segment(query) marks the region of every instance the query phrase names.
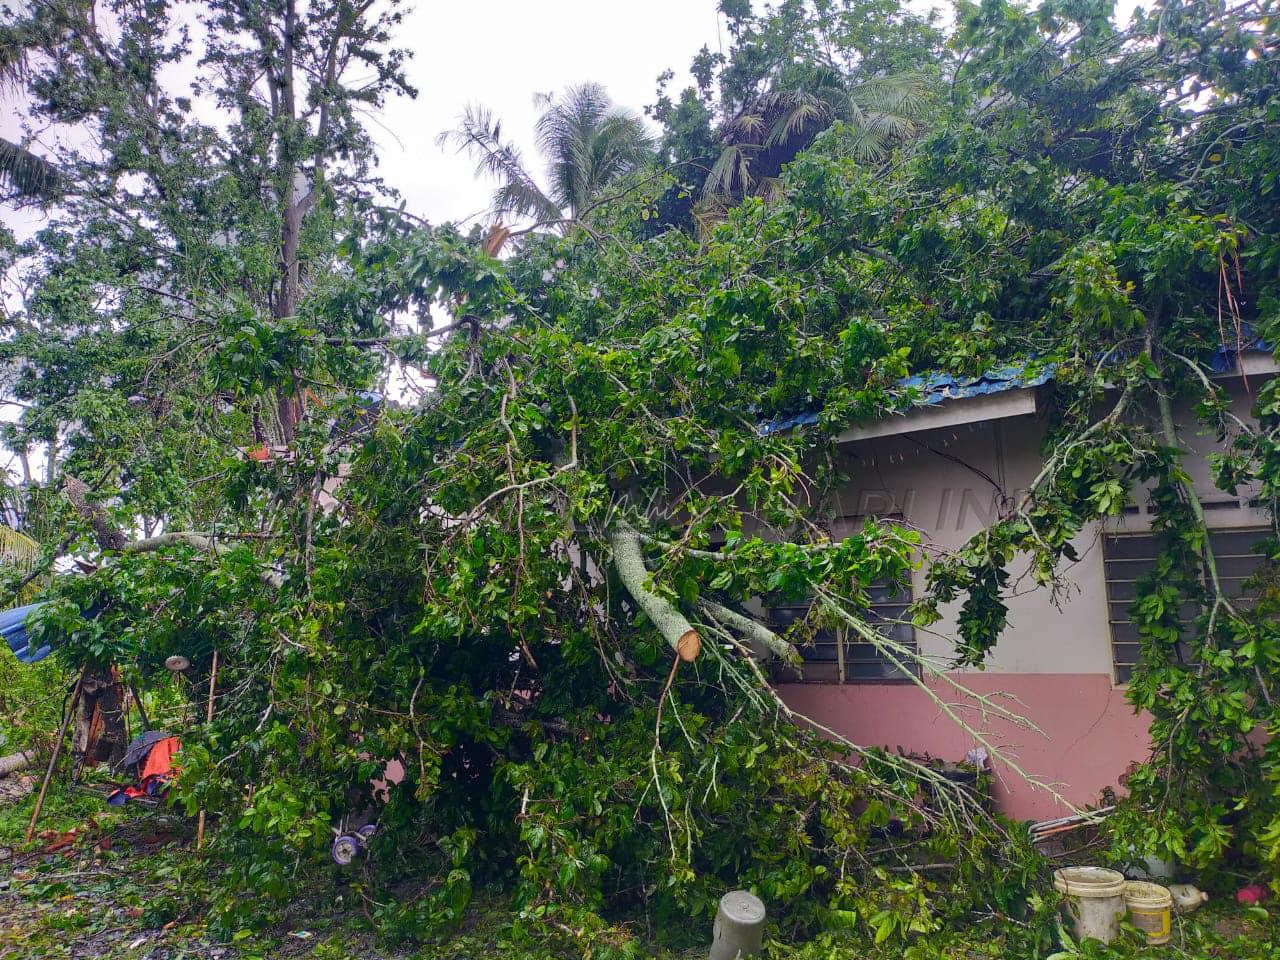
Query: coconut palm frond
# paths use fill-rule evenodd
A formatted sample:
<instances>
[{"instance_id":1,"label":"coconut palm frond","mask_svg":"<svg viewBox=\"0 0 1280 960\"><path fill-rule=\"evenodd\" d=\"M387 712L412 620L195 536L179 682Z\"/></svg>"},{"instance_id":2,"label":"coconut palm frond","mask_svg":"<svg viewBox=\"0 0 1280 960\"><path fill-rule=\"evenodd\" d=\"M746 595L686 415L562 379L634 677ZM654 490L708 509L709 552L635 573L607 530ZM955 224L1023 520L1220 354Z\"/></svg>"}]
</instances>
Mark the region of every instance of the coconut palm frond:
<instances>
[{"instance_id":1,"label":"coconut palm frond","mask_svg":"<svg viewBox=\"0 0 1280 960\"><path fill-rule=\"evenodd\" d=\"M887 114L907 119L919 120L927 114L930 103L930 89L928 77L919 73L906 73L870 79L855 85L849 92L849 103L862 112Z\"/></svg>"},{"instance_id":2,"label":"coconut palm frond","mask_svg":"<svg viewBox=\"0 0 1280 960\"><path fill-rule=\"evenodd\" d=\"M762 112L750 111L741 114L729 121L727 125L730 134L746 137L757 137L763 133L766 127L766 123Z\"/></svg>"},{"instance_id":3,"label":"coconut palm frond","mask_svg":"<svg viewBox=\"0 0 1280 960\"><path fill-rule=\"evenodd\" d=\"M814 96L807 96L803 98L798 98L776 118L765 141L765 147L778 146L794 138L812 125L821 123L831 118L831 107L824 99Z\"/></svg>"},{"instance_id":4,"label":"coconut palm frond","mask_svg":"<svg viewBox=\"0 0 1280 960\"><path fill-rule=\"evenodd\" d=\"M571 86L562 95L541 94L534 98L541 113L535 128L535 143L547 162L550 188L544 190L529 172L518 149L504 138L501 125L485 107L467 107L457 129L441 134L436 141L442 145L453 145L477 157L477 174L498 180L500 185L494 197L494 212L498 215L532 216L543 222L576 218L601 196L602 190L612 181L640 167L652 157L655 146L640 117L613 104L602 85L591 83Z\"/></svg>"},{"instance_id":5,"label":"coconut palm frond","mask_svg":"<svg viewBox=\"0 0 1280 960\"><path fill-rule=\"evenodd\" d=\"M0 525L0 565L25 570L31 570L39 560L43 549L39 543L26 535L7 526Z\"/></svg>"},{"instance_id":6,"label":"coconut palm frond","mask_svg":"<svg viewBox=\"0 0 1280 960\"><path fill-rule=\"evenodd\" d=\"M510 216L521 217L530 217L540 223L548 223L562 219L563 211L535 185L523 180L513 179L502 184L494 193L491 206L493 214L499 219Z\"/></svg>"},{"instance_id":7,"label":"coconut palm frond","mask_svg":"<svg viewBox=\"0 0 1280 960\"><path fill-rule=\"evenodd\" d=\"M63 181L62 172L56 164L7 139L0 138L0 182L22 196L43 199L52 199L60 193Z\"/></svg>"},{"instance_id":8,"label":"coconut palm frond","mask_svg":"<svg viewBox=\"0 0 1280 960\"><path fill-rule=\"evenodd\" d=\"M693 207L692 216L698 237L702 240L706 240L717 225L725 221L729 210L729 203L724 195L704 195Z\"/></svg>"},{"instance_id":9,"label":"coconut palm frond","mask_svg":"<svg viewBox=\"0 0 1280 960\"><path fill-rule=\"evenodd\" d=\"M17 4L21 12L6 9L7 21L0 24L0 89L19 86L30 79L30 58L33 53L51 53L63 37L79 23L85 22L89 4L61 0L42 0L38 3Z\"/></svg>"},{"instance_id":10,"label":"coconut palm frond","mask_svg":"<svg viewBox=\"0 0 1280 960\"><path fill-rule=\"evenodd\" d=\"M56 489L44 486L30 485L5 486L0 496L4 511L16 528L29 538L41 544L52 542L59 537L61 528L59 512L65 501Z\"/></svg>"},{"instance_id":11,"label":"coconut palm frond","mask_svg":"<svg viewBox=\"0 0 1280 960\"><path fill-rule=\"evenodd\" d=\"M603 185L642 166L652 158L655 147L654 140L637 117L621 110L608 116L602 124L593 142L593 165L595 182Z\"/></svg>"},{"instance_id":12,"label":"coconut palm frond","mask_svg":"<svg viewBox=\"0 0 1280 960\"><path fill-rule=\"evenodd\" d=\"M603 86L594 82L570 87L558 98L543 99L546 106L535 128L536 141L541 153L547 158L552 198L575 215L589 206L607 184L646 163L653 156L654 142L638 116L613 104Z\"/></svg>"},{"instance_id":13,"label":"coconut palm frond","mask_svg":"<svg viewBox=\"0 0 1280 960\"><path fill-rule=\"evenodd\" d=\"M755 194L763 199L768 203L775 203L781 201L786 195L783 178L779 177L763 177L755 189Z\"/></svg>"},{"instance_id":14,"label":"coconut palm frond","mask_svg":"<svg viewBox=\"0 0 1280 960\"><path fill-rule=\"evenodd\" d=\"M751 146L742 144L729 144L724 148L709 172L704 185L704 193L710 196L729 196L737 190L744 194L750 191L753 181L751 169Z\"/></svg>"},{"instance_id":15,"label":"coconut palm frond","mask_svg":"<svg viewBox=\"0 0 1280 960\"><path fill-rule=\"evenodd\" d=\"M487 107L470 104L464 111L457 129L441 133L436 140L440 146L456 146L459 152L465 152L477 159L476 175L497 180L501 183L495 194L494 214L532 215L545 220L559 219L561 213L560 208L546 196L528 171L519 149L504 138L501 124Z\"/></svg>"},{"instance_id":16,"label":"coconut palm frond","mask_svg":"<svg viewBox=\"0 0 1280 960\"><path fill-rule=\"evenodd\" d=\"M580 206L592 177L592 159L594 133L608 108L608 100L601 84L586 83L568 88L559 98L545 98L545 107L535 126L535 138L539 151L547 160L551 187L550 194L564 208L575 210Z\"/></svg>"},{"instance_id":17,"label":"coconut palm frond","mask_svg":"<svg viewBox=\"0 0 1280 960\"><path fill-rule=\"evenodd\" d=\"M15 88L20 86L28 79L28 47L12 29L0 28L0 88Z\"/></svg>"},{"instance_id":18,"label":"coconut palm frond","mask_svg":"<svg viewBox=\"0 0 1280 960\"><path fill-rule=\"evenodd\" d=\"M0 24L0 89L7 87L14 88L21 86L30 78L30 54L45 45L55 36L61 25L56 15L47 13L42 17L15 18L4 24Z\"/></svg>"}]
</instances>

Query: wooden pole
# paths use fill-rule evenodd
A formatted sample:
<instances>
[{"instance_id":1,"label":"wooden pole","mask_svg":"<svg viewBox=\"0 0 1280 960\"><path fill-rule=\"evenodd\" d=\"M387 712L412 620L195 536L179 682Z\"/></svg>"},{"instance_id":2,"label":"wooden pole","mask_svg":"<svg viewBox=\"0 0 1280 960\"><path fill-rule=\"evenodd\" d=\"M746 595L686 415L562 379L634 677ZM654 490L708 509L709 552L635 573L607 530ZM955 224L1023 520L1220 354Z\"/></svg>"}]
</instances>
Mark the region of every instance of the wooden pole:
<instances>
[{"instance_id":1,"label":"wooden pole","mask_svg":"<svg viewBox=\"0 0 1280 960\"><path fill-rule=\"evenodd\" d=\"M209 685L206 715L206 725L211 724L214 714L215 693L218 664L218 652L215 648L213 652ZM206 822L206 811L202 808L198 813L196 848L198 850L202 849Z\"/></svg>"},{"instance_id":2,"label":"wooden pole","mask_svg":"<svg viewBox=\"0 0 1280 960\"><path fill-rule=\"evenodd\" d=\"M78 678L65 715L40 789L24 839L24 843L31 843L35 829L54 770L62 749L68 727L78 705L87 671L85 667Z\"/></svg>"},{"instance_id":3,"label":"wooden pole","mask_svg":"<svg viewBox=\"0 0 1280 960\"><path fill-rule=\"evenodd\" d=\"M143 733L150 729L150 725L141 696L135 685L131 683L130 690L138 710L140 717Z\"/></svg>"}]
</instances>

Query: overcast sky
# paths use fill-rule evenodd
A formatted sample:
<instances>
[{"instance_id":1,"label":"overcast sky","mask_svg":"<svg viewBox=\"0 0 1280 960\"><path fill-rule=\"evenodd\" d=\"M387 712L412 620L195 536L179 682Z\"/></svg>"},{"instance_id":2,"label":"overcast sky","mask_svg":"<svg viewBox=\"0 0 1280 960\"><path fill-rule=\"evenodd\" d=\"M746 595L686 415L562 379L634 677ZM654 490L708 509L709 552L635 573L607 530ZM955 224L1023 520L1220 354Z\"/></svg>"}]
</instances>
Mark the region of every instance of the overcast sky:
<instances>
[{"instance_id":1,"label":"overcast sky","mask_svg":"<svg viewBox=\"0 0 1280 960\"><path fill-rule=\"evenodd\" d=\"M559 91L570 84L591 80L604 84L615 102L639 111L654 100L656 75L670 66L683 81L690 59L705 44L718 49L716 0L651 0L640 4L618 0L466 0L444 3L420 0L401 30L402 43L415 52L407 72L420 93L417 99L392 102L374 132L379 141L382 169L387 180L404 194L410 210L433 221L466 217L485 208L494 186L474 180L474 161L434 143L439 132L452 128L465 105L474 101L492 108L507 133L519 142L529 163L537 160L531 137L537 113L532 103L533 93Z\"/></svg>"}]
</instances>

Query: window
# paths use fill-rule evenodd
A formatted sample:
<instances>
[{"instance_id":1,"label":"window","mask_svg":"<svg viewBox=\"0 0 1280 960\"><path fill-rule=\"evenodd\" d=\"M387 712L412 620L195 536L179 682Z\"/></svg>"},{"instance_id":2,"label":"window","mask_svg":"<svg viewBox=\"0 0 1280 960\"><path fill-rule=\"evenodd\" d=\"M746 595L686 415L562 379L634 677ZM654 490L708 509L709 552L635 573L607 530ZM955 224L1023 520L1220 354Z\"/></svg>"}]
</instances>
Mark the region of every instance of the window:
<instances>
[{"instance_id":1,"label":"window","mask_svg":"<svg viewBox=\"0 0 1280 960\"><path fill-rule=\"evenodd\" d=\"M844 628L825 628L814 632L811 644L798 643L797 648L804 662L803 680L809 682L842 683L907 681L920 670L914 660L897 665L876 646ZM867 587L871 602L866 619L885 636L913 652L917 650L914 630L909 622L903 622L912 598L909 584L878 583ZM775 629L783 631L808 614L810 604L797 604L771 608L771 620Z\"/></svg>"},{"instance_id":2,"label":"window","mask_svg":"<svg viewBox=\"0 0 1280 960\"><path fill-rule=\"evenodd\" d=\"M1153 570L1160 545L1157 537L1150 534L1104 534L1103 548L1108 607L1115 681L1119 684L1127 683L1138 660L1141 641L1137 626L1131 619L1130 609L1137 596L1137 582ZM1256 546L1267 534L1259 529L1210 531L1209 539L1216 561L1220 583L1227 598L1251 601L1245 590L1246 581L1259 571L1265 559ZM1200 613L1196 604L1187 603L1181 613L1183 621L1189 623Z\"/></svg>"}]
</instances>

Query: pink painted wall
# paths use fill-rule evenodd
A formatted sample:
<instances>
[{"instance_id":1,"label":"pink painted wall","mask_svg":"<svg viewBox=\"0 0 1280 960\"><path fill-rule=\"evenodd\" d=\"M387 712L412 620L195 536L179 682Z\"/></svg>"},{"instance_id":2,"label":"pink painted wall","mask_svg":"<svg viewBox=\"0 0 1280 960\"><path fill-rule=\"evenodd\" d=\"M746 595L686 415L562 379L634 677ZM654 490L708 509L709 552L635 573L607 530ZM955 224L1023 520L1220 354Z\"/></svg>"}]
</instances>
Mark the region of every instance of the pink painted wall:
<instances>
[{"instance_id":1,"label":"pink painted wall","mask_svg":"<svg viewBox=\"0 0 1280 960\"><path fill-rule=\"evenodd\" d=\"M1076 805L1095 804L1103 787L1116 787L1131 762L1144 759L1148 751L1148 717L1136 714L1108 674L959 673L948 675L979 695L1007 694L1017 699L1000 701L1007 708L1035 723L1045 735L1014 727L1008 720L981 717L974 702L943 681L933 678L928 685L1003 754ZM980 744L953 721L915 684L866 684L836 685L799 683L781 686L783 697L792 708L857 743L930 754L948 760L962 760L967 751ZM1000 811L1017 819L1046 819L1071 812L1048 790L1033 786L996 760L994 792Z\"/></svg>"}]
</instances>

